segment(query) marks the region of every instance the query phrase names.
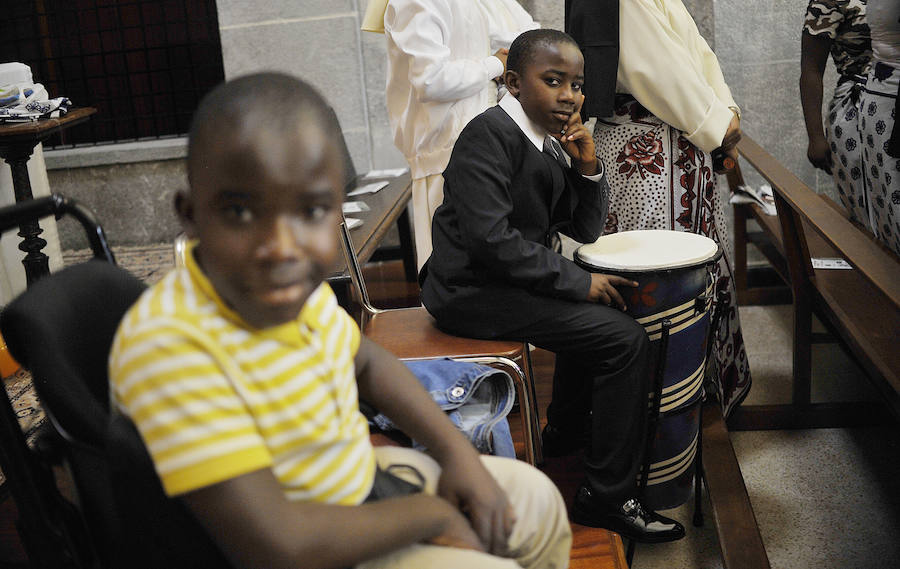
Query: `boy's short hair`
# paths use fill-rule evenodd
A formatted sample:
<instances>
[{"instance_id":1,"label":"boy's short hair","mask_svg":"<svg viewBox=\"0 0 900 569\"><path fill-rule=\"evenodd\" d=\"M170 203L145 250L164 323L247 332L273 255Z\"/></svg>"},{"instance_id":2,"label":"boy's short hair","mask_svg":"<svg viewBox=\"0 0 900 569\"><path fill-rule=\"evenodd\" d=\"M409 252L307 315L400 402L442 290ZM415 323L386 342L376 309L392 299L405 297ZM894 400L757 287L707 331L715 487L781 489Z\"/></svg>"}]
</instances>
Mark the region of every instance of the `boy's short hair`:
<instances>
[{"instance_id":1,"label":"boy's short hair","mask_svg":"<svg viewBox=\"0 0 900 569\"><path fill-rule=\"evenodd\" d=\"M533 57L533 53L539 48L562 43L568 43L581 50L577 43L570 35L558 30L542 28L523 32L513 41L509 49L506 67L507 71L513 71L522 74Z\"/></svg>"},{"instance_id":2,"label":"boy's short hair","mask_svg":"<svg viewBox=\"0 0 900 569\"><path fill-rule=\"evenodd\" d=\"M187 167L189 180L195 167L193 158L222 137L236 136L238 127L249 125L276 131L294 129L302 123L328 131L326 119L332 112L328 104L313 86L303 80L286 74L274 72L262 72L243 76L221 83L203 97L193 117L189 134Z\"/></svg>"}]
</instances>

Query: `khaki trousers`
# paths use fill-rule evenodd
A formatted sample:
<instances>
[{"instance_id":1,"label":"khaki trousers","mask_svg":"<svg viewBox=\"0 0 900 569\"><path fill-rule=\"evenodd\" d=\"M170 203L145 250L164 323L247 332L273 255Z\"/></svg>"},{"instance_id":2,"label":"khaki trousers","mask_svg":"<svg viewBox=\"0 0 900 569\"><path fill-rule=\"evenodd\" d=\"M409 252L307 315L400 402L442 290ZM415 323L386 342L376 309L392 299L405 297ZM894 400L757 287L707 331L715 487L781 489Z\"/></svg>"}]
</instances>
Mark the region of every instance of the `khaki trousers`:
<instances>
[{"instance_id":1,"label":"khaki trousers","mask_svg":"<svg viewBox=\"0 0 900 569\"><path fill-rule=\"evenodd\" d=\"M356 569L515 569L520 567L536 569L563 569L568 567L572 538L571 530L564 503L555 485L540 471L523 462L508 458L482 456L483 464L506 492L515 512L517 519L508 543L509 558L503 558L479 552L448 547L420 544L407 547L377 559L358 565ZM383 468L396 464L410 465L419 470L425 479L425 492L435 493L440 471L439 465L427 455L408 448L398 447L377 447L376 452L377 463ZM401 468L396 474L403 477Z\"/></svg>"},{"instance_id":2,"label":"khaki trousers","mask_svg":"<svg viewBox=\"0 0 900 569\"><path fill-rule=\"evenodd\" d=\"M413 228L416 250L417 271L420 271L425 262L432 253L432 218L435 211L443 201L443 177L441 173L412 180L412 204Z\"/></svg>"}]
</instances>

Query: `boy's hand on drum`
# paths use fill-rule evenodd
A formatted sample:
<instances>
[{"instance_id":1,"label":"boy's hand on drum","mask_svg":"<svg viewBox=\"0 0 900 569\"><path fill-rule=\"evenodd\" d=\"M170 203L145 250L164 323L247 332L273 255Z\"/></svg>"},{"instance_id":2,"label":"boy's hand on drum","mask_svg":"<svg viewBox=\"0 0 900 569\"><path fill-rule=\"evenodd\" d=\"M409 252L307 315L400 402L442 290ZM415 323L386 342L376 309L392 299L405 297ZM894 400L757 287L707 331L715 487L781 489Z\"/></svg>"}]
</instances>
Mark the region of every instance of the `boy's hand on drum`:
<instances>
[{"instance_id":1,"label":"boy's hand on drum","mask_svg":"<svg viewBox=\"0 0 900 569\"><path fill-rule=\"evenodd\" d=\"M585 98L583 94L579 93L574 112L569 117L568 121L559 134L552 134L560 143L565 152L571 157L573 166L583 175L589 176L599 173L599 164L592 135L581 121L580 111Z\"/></svg>"},{"instance_id":2,"label":"boy's hand on drum","mask_svg":"<svg viewBox=\"0 0 900 569\"><path fill-rule=\"evenodd\" d=\"M639 283L616 275L606 275L598 273L591 273L591 285L588 296L588 300L615 307L623 311L627 309L623 298L615 287L620 286L637 287Z\"/></svg>"}]
</instances>

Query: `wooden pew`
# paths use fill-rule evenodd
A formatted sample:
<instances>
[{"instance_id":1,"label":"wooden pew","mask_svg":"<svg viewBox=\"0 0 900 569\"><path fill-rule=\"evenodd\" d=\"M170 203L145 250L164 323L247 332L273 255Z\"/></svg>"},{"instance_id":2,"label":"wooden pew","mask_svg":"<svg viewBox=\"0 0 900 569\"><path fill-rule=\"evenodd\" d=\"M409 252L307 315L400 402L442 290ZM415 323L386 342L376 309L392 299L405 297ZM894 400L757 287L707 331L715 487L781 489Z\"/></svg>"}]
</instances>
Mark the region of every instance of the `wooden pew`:
<instances>
[{"instance_id":1,"label":"wooden pew","mask_svg":"<svg viewBox=\"0 0 900 569\"><path fill-rule=\"evenodd\" d=\"M777 217L768 215L757 204L744 203L733 205L733 227L735 248L733 272L738 305L757 305L792 304L791 289L786 285L789 281L781 234L781 228ZM768 267L749 269L747 257L748 248L750 244L754 245L763 255L769 263ZM745 183L739 166L728 172L727 178L730 190L734 192ZM758 230L748 231L748 223L751 219L759 226Z\"/></svg>"},{"instance_id":2,"label":"wooden pew","mask_svg":"<svg viewBox=\"0 0 900 569\"><path fill-rule=\"evenodd\" d=\"M768 181L774 192L779 216L767 216L756 207L742 207L740 215L743 219L751 217L759 222L764 241L771 245L763 251L790 286L794 302L793 375L793 394L791 404L741 406L728 421L730 429L766 429L850 426L885 423L900 416L900 352L895 341L900 335L900 260L890 251L876 243L866 231L849 221L834 203L813 191L746 135L738 147L742 157ZM824 339L812 332L811 326L814 313L832 336L836 338L866 373L879 395L879 402L811 403L811 344ZM853 270L813 269L809 258L834 258L844 258ZM736 266L740 260L746 276L745 246L749 240L740 226L736 230ZM745 294L745 299L752 299L760 293Z\"/></svg>"},{"instance_id":3,"label":"wooden pew","mask_svg":"<svg viewBox=\"0 0 900 569\"><path fill-rule=\"evenodd\" d=\"M718 401L710 400L703 403L701 432L703 477L710 500L711 510L725 569L769 569L770 565L747 491ZM695 525L699 522L695 515Z\"/></svg>"}]
</instances>

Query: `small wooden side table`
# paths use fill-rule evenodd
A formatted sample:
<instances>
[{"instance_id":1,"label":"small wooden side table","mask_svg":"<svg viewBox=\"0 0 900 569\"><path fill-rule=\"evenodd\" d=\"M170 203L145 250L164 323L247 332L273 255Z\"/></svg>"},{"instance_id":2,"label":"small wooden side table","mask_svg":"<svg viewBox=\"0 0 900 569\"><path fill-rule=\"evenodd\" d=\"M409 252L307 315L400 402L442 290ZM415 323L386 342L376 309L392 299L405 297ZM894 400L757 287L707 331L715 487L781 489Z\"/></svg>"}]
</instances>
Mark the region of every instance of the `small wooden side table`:
<instances>
[{"instance_id":1,"label":"small wooden side table","mask_svg":"<svg viewBox=\"0 0 900 569\"><path fill-rule=\"evenodd\" d=\"M85 121L97 110L91 107L75 108L59 118L51 118L22 123L0 123L0 157L10 165L16 204L33 198L31 184L27 168L27 164L37 144L63 129ZM18 248L27 254L22 262L26 273L26 284L30 286L35 280L49 273L48 257L42 251L48 242L38 236L43 232L37 220L33 219L22 223L18 235L23 238Z\"/></svg>"}]
</instances>

